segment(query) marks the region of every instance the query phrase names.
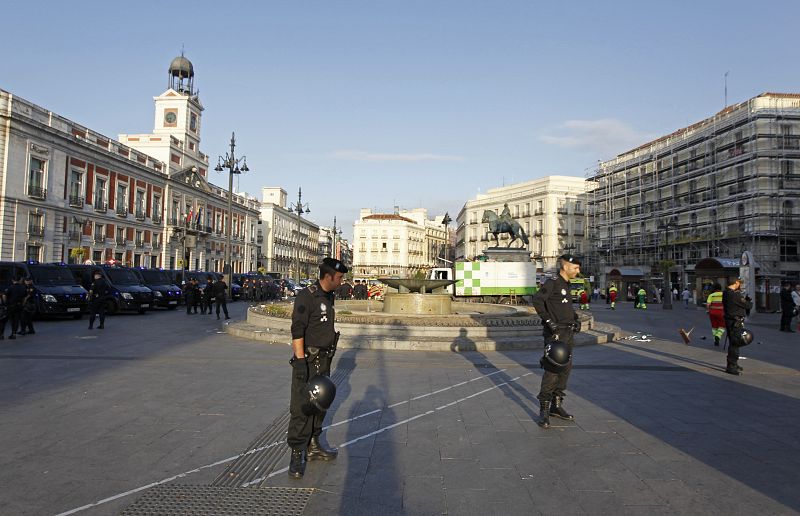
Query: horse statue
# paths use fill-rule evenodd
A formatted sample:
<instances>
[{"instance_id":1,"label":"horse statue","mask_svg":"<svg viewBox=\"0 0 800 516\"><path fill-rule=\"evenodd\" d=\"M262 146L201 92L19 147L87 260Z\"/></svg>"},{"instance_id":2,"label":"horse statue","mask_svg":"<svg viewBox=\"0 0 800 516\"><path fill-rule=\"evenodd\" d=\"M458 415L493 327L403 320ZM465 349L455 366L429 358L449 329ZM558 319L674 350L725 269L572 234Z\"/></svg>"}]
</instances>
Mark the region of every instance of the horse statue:
<instances>
[{"instance_id":1,"label":"horse statue","mask_svg":"<svg viewBox=\"0 0 800 516\"><path fill-rule=\"evenodd\" d=\"M508 247L519 238L526 247L529 243L529 240L523 229L517 221L511 218L499 217L493 210L486 210L483 212L482 223L489 223L489 232L493 234L499 248L499 241L498 234L503 233L508 233L511 237Z\"/></svg>"}]
</instances>

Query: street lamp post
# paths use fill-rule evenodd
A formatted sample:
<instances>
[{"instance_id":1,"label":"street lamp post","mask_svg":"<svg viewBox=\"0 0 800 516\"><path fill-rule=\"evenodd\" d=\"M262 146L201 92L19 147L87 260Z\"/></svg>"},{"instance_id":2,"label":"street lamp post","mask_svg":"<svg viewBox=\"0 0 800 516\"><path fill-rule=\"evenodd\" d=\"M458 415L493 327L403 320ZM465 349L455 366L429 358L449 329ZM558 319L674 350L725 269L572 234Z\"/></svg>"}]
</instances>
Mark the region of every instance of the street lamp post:
<instances>
[{"instance_id":1,"label":"street lamp post","mask_svg":"<svg viewBox=\"0 0 800 516\"><path fill-rule=\"evenodd\" d=\"M219 156L217 165L214 170L221 173L226 167L229 172L228 199L228 203L227 210L228 214L226 228L227 239L223 268L223 272L226 276L227 282L230 288L232 281L232 265L231 261L232 233L232 198L233 178L234 174L238 174L249 171L246 162L246 155L237 159L235 156L235 133L232 133L232 137L230 143L230 152L223 157Z\"/></svg>"},{"instance_id":2,"label":"street lamp post","mask_svg":"<svg viewBox=\"0 0 800 516\"><path fill-rule=\"evenodd\" d=\"M337 229L337 219L335 215L334 218L332 232L332 240L331 251L329 256L336 259L340 259L340 258L337 252L336 243L337 236L341 234L341 229Z\"/></svg>"},{"instance_id":3,"label":"street lamp post","mask_svg":"<svg viewBox=\"0 0 800 516\"><path fill-rule=\"evenodd\" d=\"M450 269L451 279L455 279L454 260L450 261L450 265L447 265L449 258L448 250L449 240L449 224L453 221L449 216L449 212L446 212L442 220L442 224L445 230L445 240L443 252L444 256L445 264ZM453 294L455 294L455 286L447 286L448 290Z\"/></svg>"},{"instance_id":4,"label":"street lamp post","mask_svg":"<svg viewBox=\"0 0 800 516\"><path fill-rule=\"evenodd\" d=\"M302 188L298 188L298 200L295 204L290 204L290 208L289 210L297 215L297 232L296 253L295 280L297 285L299 285L300 279L300 233L301 217L303 213L310 213L310 209L308 204L302 202Z\"/></svg>"},{"instance_id":5,"label":"street lamp post","mask_svg":"<svg viewBox=\"0 0 800 516\"><path fill-rule=\"evenodd\" d=\"M664 276L664 290L662 302L662 308L669 310L673 309L672 302L672 295L671 276L668 264L668 256L667 256L669 245L669 229L677 226L672 220L665 224L663 222L657 226L658 229L664 231L666 241L663 254L664 258L662 262L662 272Z\"/></svg>"}]
</instances>

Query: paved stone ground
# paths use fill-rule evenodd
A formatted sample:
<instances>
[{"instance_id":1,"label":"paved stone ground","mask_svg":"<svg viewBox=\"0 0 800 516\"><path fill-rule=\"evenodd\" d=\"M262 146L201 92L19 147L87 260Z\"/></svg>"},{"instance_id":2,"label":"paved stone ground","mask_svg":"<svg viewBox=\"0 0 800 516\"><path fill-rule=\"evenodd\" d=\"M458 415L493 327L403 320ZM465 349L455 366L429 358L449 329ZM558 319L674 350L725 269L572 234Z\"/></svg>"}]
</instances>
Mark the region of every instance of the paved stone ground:
<instances>
[{"instance_id":1,"label":"paved stone ground","mask_svg":"<svg viewBox=\"0 0 800 516\"><path fill-rule=\"evenodd\" d=\"M578 348L566 407L578 417L575 423L561 422L547 432L537 427L538 356L532 352L453 353L344 350L336 360L353 368L340 384L338 397L328 416L327 442L341 448L339 459L331 463L311 463L303 480L290 480L281 469L289 462L286 453L275 471L263 471L261 486L316 487L304 514L754 514L794 514L800 509L796 478L800 459L798 432L800 386L798 336L755 325L757 343L743 350L745 375L737 378L723 373L724 356L699 335L709 324L700 310L636 311L626 305L612 313L600 305L593 312L602 321L654 334L652 341L629 340ZM102 339L84 329L85 321L41 322L38 335L0 344L0 505L0 514L59 514L110 498L115 498L75 514L117 514L145 491L131 491L185 473L171 482L207 485L273 421L287 410L288 346L270 346L217 333L217 321L176 312L112 318ZM696 325L693 346L679 344L676 327ZM244 304L232 304L233 317L243 317Z\"/></svg>"}]
</instances>

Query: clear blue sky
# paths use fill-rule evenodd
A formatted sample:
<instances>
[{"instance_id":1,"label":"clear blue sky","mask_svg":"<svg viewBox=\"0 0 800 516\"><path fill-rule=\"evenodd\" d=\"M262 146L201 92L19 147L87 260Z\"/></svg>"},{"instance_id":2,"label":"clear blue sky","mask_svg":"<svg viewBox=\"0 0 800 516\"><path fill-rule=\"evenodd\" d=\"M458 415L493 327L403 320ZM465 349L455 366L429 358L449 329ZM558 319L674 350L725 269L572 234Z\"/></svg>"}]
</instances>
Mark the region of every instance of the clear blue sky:
<instances>
[{"instance_id":1,"label":"clear blue sky","mask_svg":"<svg viewBox=\"0 0 800 516\"><path fill-rule=\"evenodd\" d=\"M311 206L311 220L329 226L335 214L349 237L359 208L427 207L432 215L447 210L454 219L464 201L489 188L552 174L583 176L596 162L711 115L724 106L723 76L728 70L728 103L740 102L765 91L800 92L796 36L800 2L681 1L665 2L573 2L434 0L306 1L256 2L79 2L8 2L3 8L1 87L113 138L120 133L150 132L153 122L153 97L165 91L168 62L184 48L193 64L204 112L202 151L214 157L224 152L233 130L252 171L241 178L241 188L259 196L262 185L282 185L294 200L299 185ZM212 175L212 182L225 186L226 177Z\"/></svg>"}]
</instances>

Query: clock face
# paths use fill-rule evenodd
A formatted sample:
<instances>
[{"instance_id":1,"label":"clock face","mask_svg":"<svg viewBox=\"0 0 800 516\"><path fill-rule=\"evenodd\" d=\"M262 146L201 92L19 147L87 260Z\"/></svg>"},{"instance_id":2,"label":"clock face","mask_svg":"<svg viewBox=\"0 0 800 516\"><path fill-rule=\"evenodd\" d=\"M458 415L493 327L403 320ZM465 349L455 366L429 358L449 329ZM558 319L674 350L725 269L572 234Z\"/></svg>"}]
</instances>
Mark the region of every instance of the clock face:
<instances>
[{"instance_id":1,"label":"clock face","mask_svg":"<svg viewBox=\"0 0 800 516\"><path fill-rule=\"evenodd\" d=\"M177 117L175 113L173 112L168 112L166 113L165 114L165 122L169 124L173 124L177 122Z\"/></svg>"}]
</instances>

